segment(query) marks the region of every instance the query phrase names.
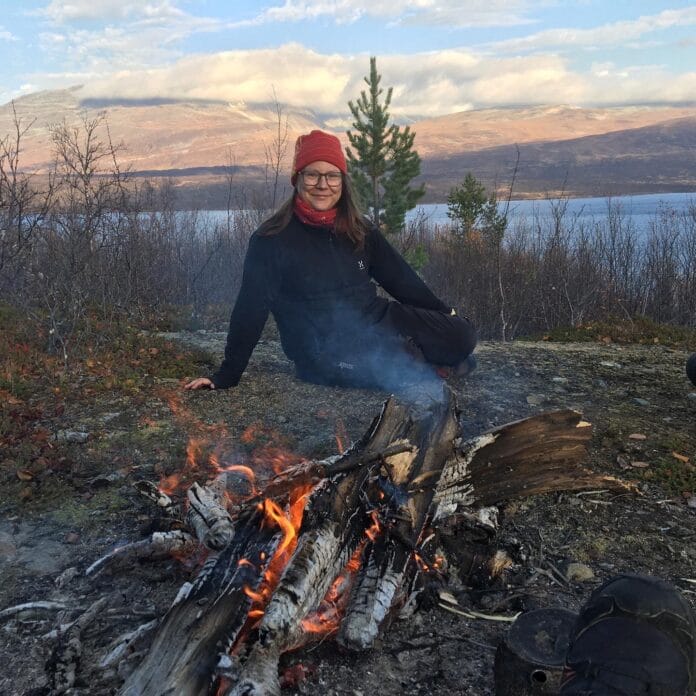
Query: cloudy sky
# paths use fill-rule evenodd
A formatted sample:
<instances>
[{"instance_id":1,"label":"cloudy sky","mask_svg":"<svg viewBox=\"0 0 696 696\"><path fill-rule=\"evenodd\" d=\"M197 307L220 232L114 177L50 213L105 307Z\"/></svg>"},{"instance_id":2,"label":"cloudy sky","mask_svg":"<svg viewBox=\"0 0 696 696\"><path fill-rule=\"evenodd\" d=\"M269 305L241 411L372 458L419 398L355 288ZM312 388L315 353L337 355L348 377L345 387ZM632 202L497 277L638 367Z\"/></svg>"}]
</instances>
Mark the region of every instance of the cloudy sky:
<instances>
[{"instance_id":1,"label":"cloudy sky","mask_svg":"<svg viewBox=\"0 0 696 696\"><path fill-rule=\"evenodd\" d=\"M404 119L443 114L467 109L530 104L606 105L696 102L696 3L654 0L45 0L0 0L0 104L30 92L82 84L84 97L144 99L155 98L213 99L234 102L268 102L275 91L278 101L312 109L323 115L347 116L346 102L358 95L372 55L376 55L384 85L394 86L392 113Z\"/></svg>"}]
</instances>

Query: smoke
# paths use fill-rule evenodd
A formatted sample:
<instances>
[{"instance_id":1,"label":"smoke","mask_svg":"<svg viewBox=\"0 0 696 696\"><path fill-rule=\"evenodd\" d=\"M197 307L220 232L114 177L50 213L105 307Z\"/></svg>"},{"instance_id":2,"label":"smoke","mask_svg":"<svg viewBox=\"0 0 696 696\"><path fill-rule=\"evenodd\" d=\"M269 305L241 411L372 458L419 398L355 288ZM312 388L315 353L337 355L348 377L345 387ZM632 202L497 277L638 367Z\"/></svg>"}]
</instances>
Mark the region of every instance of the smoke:
<instances>
[{"instance_id":1,"label":"smoke","mask_svg":"<svg viewBox=\"0 0 696 696\"><path fill-rule=\"evenodd\" d=\"M301 377L313 382L356 388L375 388L396 394L410 402L425 400L430 402L443 400L443 383L435 371L435 367L426 361L421 351L407 338L398 334L385 323L370 323L356 307L345 302L335 305L321 316L322 312L313 312L312 321L319 337L314 347L304 357L295 360Z\"/></svg>"}]
</instances>

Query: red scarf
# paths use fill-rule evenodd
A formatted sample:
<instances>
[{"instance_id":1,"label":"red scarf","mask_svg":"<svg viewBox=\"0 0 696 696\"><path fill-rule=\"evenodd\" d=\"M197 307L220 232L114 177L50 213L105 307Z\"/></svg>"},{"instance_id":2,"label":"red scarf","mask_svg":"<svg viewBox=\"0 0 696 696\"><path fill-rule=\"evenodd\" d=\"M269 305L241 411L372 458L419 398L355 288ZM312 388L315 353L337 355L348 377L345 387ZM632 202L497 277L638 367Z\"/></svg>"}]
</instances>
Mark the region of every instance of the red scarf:
<instances>
[{"instance_id":1,"label":"red scarf","mask_svg":"<svg viewBox=\"0 0 696 696\"><path fill-rule=\"evenodd\" d=\"M312 226L319 227L332 227L336 221L337 210L335 207L326 211L319 211L314 209L299 196L295 196L294 203L294 212L302 223Z\"/></svg>"}]
</instances>

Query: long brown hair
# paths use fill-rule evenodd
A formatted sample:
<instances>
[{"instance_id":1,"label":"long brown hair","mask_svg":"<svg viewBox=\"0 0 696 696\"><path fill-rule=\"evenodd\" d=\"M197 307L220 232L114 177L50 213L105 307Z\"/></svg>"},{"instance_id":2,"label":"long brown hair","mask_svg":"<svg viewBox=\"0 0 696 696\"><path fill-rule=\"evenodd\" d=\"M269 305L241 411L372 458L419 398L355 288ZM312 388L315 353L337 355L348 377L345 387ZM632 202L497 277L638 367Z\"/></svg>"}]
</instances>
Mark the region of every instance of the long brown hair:
<instances>
[{"instance_id":1,"label":"long brown hair","mask_svg":"<svg viewBox=\"0 0 696 696\"><path fill-rule=\"evenodd\" d=\"M364 248L365 238L370 228L370 224L361 211L356 203L356 196L350 178L343 174L342 179L342 193L337 205L337 214L334 228L337 233L346 235L353 243L356 249ZM294 201L298 191L294 190L291 196L280 207L272 216L262 223L259 229L259 234L264 236L276 234L283 230L289 223L292 217L294 209Z\"/></svg>"}]
</instances>

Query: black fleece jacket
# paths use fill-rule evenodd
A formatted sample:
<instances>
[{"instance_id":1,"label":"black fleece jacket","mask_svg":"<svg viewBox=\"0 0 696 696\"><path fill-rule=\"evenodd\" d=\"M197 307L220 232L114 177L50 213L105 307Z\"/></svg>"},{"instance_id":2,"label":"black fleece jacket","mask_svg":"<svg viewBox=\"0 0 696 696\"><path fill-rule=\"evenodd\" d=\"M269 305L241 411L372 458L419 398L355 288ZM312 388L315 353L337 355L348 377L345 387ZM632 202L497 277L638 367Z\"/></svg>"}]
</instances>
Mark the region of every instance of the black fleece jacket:
<instances>
[{"instance_id":1,"label":"black fleece jacket","mask_svg":"<svg viewBox=\"0 0 696 696\"><path fill-rule=\"evenodd\" d=\"M356 250L350 240L328 228L307 226L293 216L287 227L277 234L265 236L254 233L250 240L245 261L241 287L231 316L223 363L211 379L217 388L227 388L237 385L270 313L275 317L285 354L299 366L311 367L314 358L328 350L349 354L365 330L382 319L390 301L377 295L376 282L399 302L420 308L449 312L449 307L440 301L376 228L367 234L364 250Z\"/></svg>"}]
</instances>

